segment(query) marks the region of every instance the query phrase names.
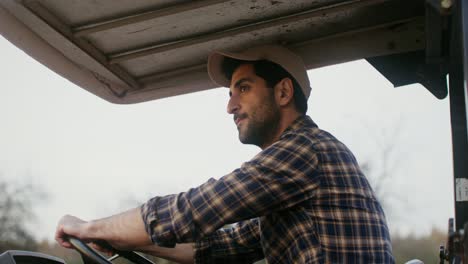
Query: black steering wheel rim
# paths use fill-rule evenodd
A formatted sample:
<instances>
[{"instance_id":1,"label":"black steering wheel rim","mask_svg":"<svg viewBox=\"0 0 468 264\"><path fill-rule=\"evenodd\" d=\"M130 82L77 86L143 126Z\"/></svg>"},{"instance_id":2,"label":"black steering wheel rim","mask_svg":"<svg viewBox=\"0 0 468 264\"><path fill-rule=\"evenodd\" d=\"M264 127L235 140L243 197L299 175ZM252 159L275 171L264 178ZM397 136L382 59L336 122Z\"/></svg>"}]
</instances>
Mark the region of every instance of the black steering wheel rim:
<instances>
[{"instance_id":1,"label":"black steering wheel rim","mask_svg":"<svg viewBox=\"0 0 468 264\"><path fill-rule=\"evenodd\" d=\"M86 258L97 264L112 264L112 262L111 262L104 257L95 250L90 247L85 243L78 239L74 237L69 237L69 241L76 250L82 255L83 259Z\"/></svg>"},{"instance_id":2,"label":"black steering wheel rim","mask_svg":"<svg viewBox=\"0 0 468 264\"><path fill-rule=\"evenodd\" d=\"M74 237L69 237L69 241L73 246L82 256L83 260L87 259L97 264L112 264L112 262L100 254L95 250L82 241ZM137 264L155 264L152 261L137 253L133 251L121 251L115 250L117 255L125 258ZM116 259L113 256L112 259Z\"/></svg>"}]
</instances>

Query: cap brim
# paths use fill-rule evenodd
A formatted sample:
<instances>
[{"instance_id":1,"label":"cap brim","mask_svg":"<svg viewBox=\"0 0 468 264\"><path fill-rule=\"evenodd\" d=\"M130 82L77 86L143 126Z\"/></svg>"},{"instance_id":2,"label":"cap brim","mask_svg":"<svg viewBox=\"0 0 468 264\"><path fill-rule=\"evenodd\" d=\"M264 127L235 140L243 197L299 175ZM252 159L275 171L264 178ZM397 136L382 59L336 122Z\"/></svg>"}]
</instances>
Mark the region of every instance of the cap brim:
<instances>
[{"instance_id":1,"label":"cap brim","mask_svg":"<svg viewBox=\"0 0 468 264\"><path fill-rule=\"evenodd\" d=\"M225 58L229 58L234 59L246 61L255 61L261 59L251 56L244 54L238 53L222 52L216 51L211 53L208 59L207 67L208 73L213 82L220 86L225 87L230 87L230 80L226 77L222 67L224 62Z\"/></svg>"}]
</instances>

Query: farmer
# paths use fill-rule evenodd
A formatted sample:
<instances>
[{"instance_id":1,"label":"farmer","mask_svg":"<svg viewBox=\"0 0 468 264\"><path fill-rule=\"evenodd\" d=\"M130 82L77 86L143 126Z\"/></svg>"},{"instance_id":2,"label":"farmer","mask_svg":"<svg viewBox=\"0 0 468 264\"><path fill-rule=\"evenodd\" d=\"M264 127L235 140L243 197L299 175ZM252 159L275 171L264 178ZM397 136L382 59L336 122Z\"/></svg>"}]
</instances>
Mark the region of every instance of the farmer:
<instances>
[{"instance_id":1,"label":"farmer","mask_svg":"<svg viewBox=\"0 0 468 264\"><path fill-rule=\"evenodd\" d=\"M320 129L307 114L307 101L311 90L306 70L301 58L285 48L277 46L253 47L240 53L213 52L208 59L208 72L213 81L219 85L229 87L229 100L226 111L232 115L238 130L240 141L245 144L254 144L262 149L258 154L235 170L217 180L211 179L199 186L178 194L154 197L141 206L111 217L86 222L73 216L65 216L59 221L56 232L56 240L64 247L73 247L67 240L67 236L74 236L87 242L94 242L94 247L102 249L99 241L105 241L113 247L118 249L143 251L167 259L184 263L251 263L264 258L270 263L393 263L391 244L384 213L358 163L349 149L329 133Z\"/></svg>"}]
</instances>

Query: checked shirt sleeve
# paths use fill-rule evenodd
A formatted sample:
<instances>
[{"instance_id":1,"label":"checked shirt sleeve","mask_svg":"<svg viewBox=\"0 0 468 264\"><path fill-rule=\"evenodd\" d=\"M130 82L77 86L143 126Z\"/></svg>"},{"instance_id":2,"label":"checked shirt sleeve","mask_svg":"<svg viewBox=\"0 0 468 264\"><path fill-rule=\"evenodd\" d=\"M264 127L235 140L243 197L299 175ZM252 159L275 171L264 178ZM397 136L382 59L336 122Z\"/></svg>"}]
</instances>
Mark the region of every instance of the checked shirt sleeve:
<instances>
[{"instance_id":1,"label":"checked shirt sleeve","mask_svg":"<svg viewBox=\"0 0 468 264\"><path fill-rule=\"evenodd\" d=\"M260 236L258 219L251 219L234 224L230 227L219 229L213 234L195 243L195 263L226 263L224 264L233 263L252 263L264 258L263 252L260 243Z\"/></svg>"},{"instance_id":2,"label":"checked shirt sleeve","mask_svg":"<svg viewBox=\"0 0 468 264\"><path fill-rule=\"evenodd\" d=\"M152 198L142 206L141 211L146 230L154 243L160 246L172 247L177 243L186 243L198 241L214 233L224 225L254 218L291 207L312 197L319 182L315 169L317 165L317 157L307 137L297 133L283 134L279 141L262 151L250 161L245 163L238 169L218 180L211 179L200 186L178 194Z\"/></svg>"}]
</instances>

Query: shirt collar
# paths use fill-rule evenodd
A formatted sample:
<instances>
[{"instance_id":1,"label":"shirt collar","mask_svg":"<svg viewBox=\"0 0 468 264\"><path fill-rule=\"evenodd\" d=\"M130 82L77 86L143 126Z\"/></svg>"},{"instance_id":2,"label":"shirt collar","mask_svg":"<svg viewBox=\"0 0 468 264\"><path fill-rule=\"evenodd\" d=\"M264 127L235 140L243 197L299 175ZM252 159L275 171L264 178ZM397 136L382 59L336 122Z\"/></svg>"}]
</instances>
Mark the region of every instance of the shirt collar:
<instances>
[{"instance_id":1,"label":"shirt collar","mask_svg":"<svg viewBox=\"0 0 468 264\"><path fill-rule=\"evenodd\" d=\"M312 128L317 127L317 126L313 120L307 115L301 115L294 121L292 123L282 134L280 138L281 138L287 134L297 130L301 128Z\"/></svg>"}]
</instances>

